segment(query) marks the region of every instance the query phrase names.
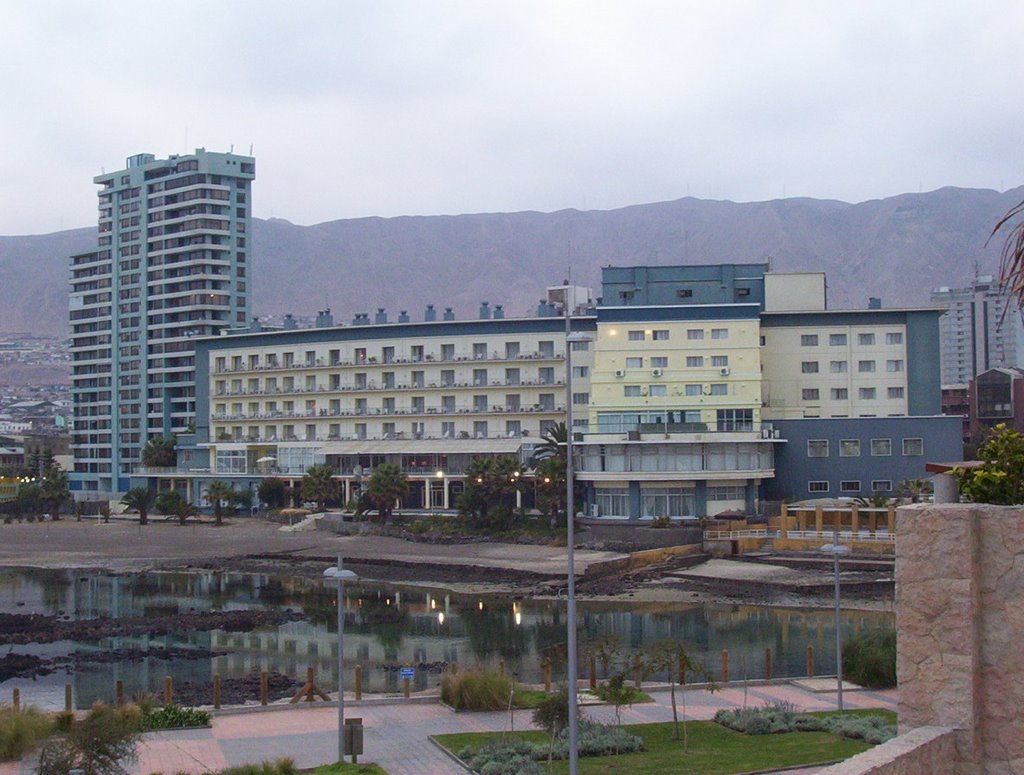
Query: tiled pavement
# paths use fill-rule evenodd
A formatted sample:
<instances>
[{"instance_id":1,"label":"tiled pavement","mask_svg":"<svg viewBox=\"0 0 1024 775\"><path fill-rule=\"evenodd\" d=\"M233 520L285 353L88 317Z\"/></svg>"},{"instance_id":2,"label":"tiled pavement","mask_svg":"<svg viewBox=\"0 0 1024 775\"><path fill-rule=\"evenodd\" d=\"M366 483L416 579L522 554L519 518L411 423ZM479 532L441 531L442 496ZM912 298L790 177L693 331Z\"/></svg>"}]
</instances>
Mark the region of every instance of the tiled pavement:
<instances>
[{"instance_id":1,"label":"tiled pavement","mask_svg":"<svg viewBox=\"0 0 1024 775\"><path fill-rule=\"evenodd\" d=\"M139 747L139 758L133 773L203 773L234 765L290 756L301 769L336 760L336 709L329 707L258 712L216 717L210 730L150 732ZM362 717L365 729L365 761L376 761L392 775L458 775L465 772L427 739L429 735L456 732L508 730L510 722L508 713L453 713L439 704L358 705L346 702L346 715ZM733 685L713 694L696 689L684 693L687 719L710 719L719 707L760 706L766 702L787 701L804 710L828 710L835 707L834 693L814 693L786 684L744 688ZM672 720L669 691L652 692L653 702L622 709L622 723L639 723ZM878 692L850 692L843 695L848 708L872 707L896 708L895 691ZM614 710L606 706L586 707L586 714L600 721L614 721ZM32 770L27 762L21 765L0 765L0 775L27 775ZM530 711L517 711L514 716L515 729L529 728ZM680 692L676 692L680 711L684 702Z\"/></svg>"}]
</instances>

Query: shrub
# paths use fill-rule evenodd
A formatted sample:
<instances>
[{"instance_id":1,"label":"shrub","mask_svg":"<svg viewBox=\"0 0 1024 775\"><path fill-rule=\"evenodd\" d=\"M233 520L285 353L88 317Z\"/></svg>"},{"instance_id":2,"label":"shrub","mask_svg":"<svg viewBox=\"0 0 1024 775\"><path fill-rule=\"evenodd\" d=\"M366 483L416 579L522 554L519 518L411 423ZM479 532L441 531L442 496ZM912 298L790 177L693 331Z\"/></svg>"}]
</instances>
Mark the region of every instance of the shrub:
<instances>
[{"instance_id":1,"label":"shrub","mask_svg":"<svg viewBox=\"0 0 1024 775\"><path fill-rule=\"evenodd\" d=\"M484 711L502 710L508 707L512 686L510 678L492 670L473 670L457 674L446 674L441 680L441 700L456 710Z\"/></svg>"},{"instance_id":2,"label":"shrub","mask_svg":"<svg viewBox=\"0 0 1024 775\"><path fill-rule=\"evenodd\" d=\"M538 747L528 742L516 740L492 742L475 752L464 750L460 755L473 771L482 775L544 775L545 769L536 762Z\"/></svg>"},{"instance_id":3,"label":"shrub","mask_svg":"<svg viewBox=\"0 0 1024 775\"><path fill-rule=\"evenodd\" d=\"M537 762L549 758L564 759L568 757L568 730L563 729L551 746L522 740L506 740L494 741L475 752L467 747L459 755L478 775L542 775L546 772ZM581 718L579 722L578 747L580 756L599 756L638 752L644 750L644 744L641 738L619 727L601 724Z\"/></svg>"},{"instance_id":4,"label":"shrub","mask_svg":"<svg viewBox=\"0 0 1024 775\"><path fill-rule=\"evenodd\" d=\"M863 740L872 744L879 744L896 736L896 728L888 723L882 716L859 716L839 714L816 716L797 712L792 706L769 705L764 707L730 710L720 710L715 714L714 721L731 729L751 735L772 734L791 732L824 731L844 737Z\"/></svg>"},{"instance_id":5,"label":"shrub","mask_svg":"<svg viewBox=\"0 0 1024 775\"><path fill-rule=\"evenodd\" d=\"M296 775L297 771L293 760L289 758L283 758L270 762L262 762L258 764L249 764L232 767L219 771L214 775Z\"/></svg>"},{"instance_id":6,"label":"shrub","mask_svg":"<svg viewBox=\"0 0 1024 775\"><path fill-rule=\"evenodd\" d=\"M143 714L141 721L142 727L147 730L153 730L192 727L202 727L209 726L211 718L211 713L193 708L183 707L171 704Z\"/></svg>"},{"instance_id":7,"label":"shrub","mask_svg":"<svg viewBox=\"0 0 1024 775\"><path fill-rule=\"evenodd\" d=\"M894 630L869 630L854 636L844 642L842 650L844 677L862 686L873 688L890 688L896 686L896 634Z\"/></svg>"},{"instance_id":8,"label":"shrub","mask_svg":"<svg viewBox=\"0 0 1024 775\"><path fill-rule=\"evenodd\" d=\"M16 713L11 706L1 705L0 710L0 761L17 760L43 740L53 731L54 723L51 717L33 706L24 707Z\"/></svg>"},{"instance_id":9,"label":"shrub","mask_svg":"<svg viewBox=\"0 0 1024 775\"><path fill-rule=\"evenodd\" d=\"M546 731L549 735L554 736L567 727L569 721L568 690L567 686L562 685L557 692L546 696L533 712L532 720L535 725Z\"/></svg>"},{"instance_id":10,"label":"shrub","mask_svg":"<svg viewBox=\"0 0 1024 775\"><path fill-rule=\"evenodd\" d=\"M106 705L96 704L86 717L73 723L67 734L48 740L41 749L37 770L38 775L65 775L71 770L80 770L86 775L125 775L127 771L122 763L136 760L135 752L140 733L137 726L124 714Z\"/></svg>"}]
</instances>

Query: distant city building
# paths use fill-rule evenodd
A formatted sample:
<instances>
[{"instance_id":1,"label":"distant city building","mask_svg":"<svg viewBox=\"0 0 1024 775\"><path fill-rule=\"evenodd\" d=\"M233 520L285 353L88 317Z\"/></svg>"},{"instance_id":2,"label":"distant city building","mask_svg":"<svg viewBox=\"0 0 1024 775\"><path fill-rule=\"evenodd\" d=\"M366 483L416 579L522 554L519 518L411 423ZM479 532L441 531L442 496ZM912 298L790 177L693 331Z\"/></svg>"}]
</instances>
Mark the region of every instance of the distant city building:
<instances>
[{"instance_id":1,"label":"distant city building","mask_svg":"<svg viewBox=\"0 0 1024 775\"><path fill-rule=\"evenodd\" d=\"M591 518L633 520L656 517L702 517L732 510L754 512L759 500L894 495L903 480L925 477L925 460L961 458L961 420L940 415L938 309L827 310L825 277L820 273L769 273L765 264L605 268L601 304L586 308L587 292L567 285L551 287L535 318L506 319L485 303L477 319L461 321L428 305L423 322L359 312L349 325L339 326L323 311L315 328L236 332L196 342L196 434L181 439L177 472L136 469L137 482L178 489L198 506L214 478L255 495L260 479L279 476L295 493L307 467L323 463L335 470L345 500L355 496L372 470L383 462L398 464L411 480L405 508L454 509L469 464L479 456L516 455L525 464L544 433L566 420L566 336L560 307L566 302L583 313L572 320L572 423L583 512ZM532 488L524 487L516 505L533 506Z\"/></svg>"},{"instance_id":2,"label":"distant city building","mask_svg":"<svg viewBox=\"0 0 1024 775\"><path fill-rule=\"evenodd\" d=\"M980 440L986 432L997 425L1002 424L1020 432L1024 432L1024 371L1016 368L994 368L981 373L970 383L969 398L971 437L975 440Z\"/></svg>"},{"instance_id":3,"label":"distant city building","mask_svg":"<svg viewBox=\"0 0 1024 775\"><path fill-rule=\"evenodd\" d=\"M251 183L255 175L254 158L199 149L193 154L157 159L149 153L129 157L125 169L93 178L99 186L98 249L71 257L70 309L74 424L72 432L75 471L72 488L104 495L126 491L130 475L148 438L185 432L194 419L195 401L193 339L248 323L251 291Z\"/></svg>"},{"instance_id":4,"label":"distant city building","mask_svg":"<svg viewBox=\"0 0 1024 775\"><path fill-rule=\"evenodd\" d=\"M1024 366L1024 325L1020 309L1007 290L1001 288L991 275L977 276L971 286L966 288L938 287L931 293L931 302L948 310L939 320L941 356L941 380L943 385L966 385L977 375L991 368Z\"/></svg>"}]
</instances>

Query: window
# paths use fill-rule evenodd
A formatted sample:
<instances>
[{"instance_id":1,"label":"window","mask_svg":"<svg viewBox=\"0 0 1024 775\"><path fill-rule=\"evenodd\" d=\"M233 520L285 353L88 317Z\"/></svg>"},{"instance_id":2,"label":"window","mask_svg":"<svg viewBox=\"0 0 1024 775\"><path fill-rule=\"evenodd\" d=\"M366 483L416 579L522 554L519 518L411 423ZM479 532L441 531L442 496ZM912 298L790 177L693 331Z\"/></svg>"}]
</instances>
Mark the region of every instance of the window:
<instances>
[{"instance_id":1,"label":"window","mask_svg":"<svg viewBox=\"0 0 1024 775\"><path fill-rule=\"evenodd\" d=\"M506 436L514 438L521 436L521 421L517 420L506 420Z\"/></svg>"},{"instance_id":2,"label":"window","mask_svg":"<svg viewBox=\"0 0 1024 775\"><path fill-rule=\"evenodd\" d=\"M505 402L506 410L510 412L516 412L520 411L521 405L521 394L505 394Z\"/></svg>"},{"instance_id":3,"label":"window","mask_svg":"<svg viewBox=\"0 0 1024 775\"><path fill-rule=\"evenodd\" d=\"M727 328L711 328L711 337L713 340L718 339L727 339L729 332Z\"/></svg>"},{"instance_id":4,"label":"window","mask_svg":"<svg viewBox=\"0 0 1024 775\"><path fill-rule=\"evenodd\" d=\"M872 387L861 387L858 391L858 395L859 399L864 400L874 400L876 397L876 388Z\"/></svg>"},{"instance_id":5,"label":"window","mask_svg":"<svg viewBox=\"0 0 1024 775\"><path fill-rule=\"evenodd\" d=\"M589 341L570 341L570 347L571 351L575 352L582 351L589 351Z\"/></svg>"},{"instance_id":6,"label":"window","mask_svg":"<svg viewBox=\"0 0 1024 775\"><path fill-rule=\"evenodd\" d=\"M819 365L817 361L806 361L801 363L801 373L810 374L819 373Z\"/></svg>"},{"instance_id":7,"label":"window","mask_svg":"<svg viewBox=\"0 0 1024 775\"><path fill-rule=\"evenodd\" d=\"M650 360L650 364L652 368L668 368L668 357L660 356L662 357L652 357Z\"/></svg>"},{"instance_id":8,"label":"window","mask_svg":"<svg viewBox=\"0 0 1024 775\"><path fill-rule=\"evenodd\" d=\"M872 492L892 492L892 480L872 480L871 487Z\"/></svg>"},{"instance_id":9,"label":"window","mask_svg":"<svg viewBox=\"0 0 1024 775\"><path fill-rule=\"evenodd\" d=\"M451 421L443 421L441 424L441 428L442 438L454 438L456 433L455 422Z\"/></svg>"},{"instance_id":10,"label":"window","mask_svg":"<svg viewBox=\"0 0 1024 775\"><path fill-rule=\"evenodd\" d=\"M807 456L809 457L824 458L829 457L829 444L828 440L808 440L807 445Z\"/></svg>"},{"instance_id":11,"label":"window","mask_svg":"<svg viewBox=\"0 0 1024 775\"><path fill-rule=\"evenodd\" d=\"M704 340L704 329L687 329L687 340Z\"/></svg>"},{"instance_id":12,"label":"window","mask_svg":"<svg viewBox=\"0 0 1024 775\"><path fill-rule=\"evenodd\" d=\"M626 368L634 369L638 369L643 367L643 357L627 357L625 362Z\"/></svg>"},{"instance_id":13,"label":"window","mask_svg":"<svg viewBox=\"0 0 1024 775\"><path fill-rule=\"evenodd\" d=\"M825 493L829 492L829 481L808 481L808 492L813 493Z\"/></svg>"},{"instance_id":14,"label":"window","mask_svg":"<svg viewBox=\"0 0 1024 775\"><path fill-rule=\"evenodd\" d=\"M923 438L904 438L902 441L903 456L920 456L924 454Z\"/></svg>"},{"instance_id":15,"label":"window","mask_svg":"<svg viewBox=\"0 0 1024 775\"><path fill-rule=\"evenodd\" d=\"M897 387L887 387L887 397L890 399L904 399L904 388L901 386Z\"/></svg>"},{"instance_id":16,"label":"window","mask_svg":"<svg viewBox=\"0 0 1024 775\"><path fill-rule=\"evenodd\" d=\"M521 381L520 368L505 368L505 382L509 385L519 385Z\"/></svg>"},{"instance_id":17,"label":"window","mask_svg":"<svg viewBox=\"0 0 1024 775\"><path fill-rule=\"evenodd\" d=\"M803 388L802 391L802 400L809 401L819 401L819 389L813 389Z\"/></svg>"},{"instance_id":18,"label":"window","mask_svg":"<svg viewBox=\"0 0 1024 775\"><path fill-rule=\"evenodd\" d=\"M649 393L651 397L667 397L667 386L662 384L657 385L650 385L649 389Z\"/></svg>"},{"instance_id":19,"label":"window","mask_svg":"<svg viewBox=\"0 0 1024 775\"><path fill-rule=\"evenodd\" d=\"M876 370L876 362L873 360L860 360L858 363L858 373L874 373Z\"/></svg>"},{"instance_id":20,"label":"window","mask_svg":"<svg viewBox=\"0 0 1024 775\"><path fill-rule=\"evenodd\" d=\"M486 343L473 343L472 348L472 355L474 360L481 360L487 358L487 347Z\"/></svg>"},{"instance_id":21,"label":"window","mask_svg":"<svg viewBox=\"0 0 1024 775\"><path fill-rule=\"evenodd\" d=\"M886 345L901 345L903 342L903 336L902 332L891 332L886 334Z\"/></svg>"},{"instance_id":22,"label":"window","mask_svg":"<svg viewBox=\"0 0 1024 775\"><path fill-rule=\"evenodd\" d=\"M589 404L589 393L585 392L574 392L572 395L573 405L585 405Z\"/></svg>"},{"instance_id":23,"label":"window","mask_svg":"<svg viewBox=\"0 0 1024 775\"><path fill-rule=\"evenodd\" d=\"M847 345L847 335L844 333L840 334L829 334L829 346L843 346Z\"/></svg>"},{"instance_id":24,"label":"window","mask_svg":"<svg viewBox=\"0 0 1024 775\"><path fill-rule=\"evenodd\" d=\"M818 336L811 334L805 334L800 336L800 344L805 347L818 345Z\"/></svg>"},{"instance_id":25,"label":"window","mask_svg":"<svg viewBox=\"0 0 1024 775\"><path fill-rule=\"evenodd\" d=\"M837 373L835 374L847 373L848 369L848 363L844 360L835 360L830 362L830 373Z\"/></svg>"},{"instance_id":26,"label":"window","mask_svg":"<svg viewBox=\"0 0 1024 775\"><path fill-rule=\"evenodd\" d=\"M382 363L393 363L395 359L395 348L392 346L382 347Z\"/></svg>"},{"instance_id":27,"label":"window","mask_svg":"<svg viewBox=\"0 0 1024 775\"><path fill-rule=\"evenodd\" d=\"M844 480L840 482L840 492L850 493L853 492L859 492L861 489L861 484L859 480Z\"/></svg>"},{"instance_id":28,"label":"window","mask_svg":"<svg viewBox=\"0 0 1024 775\"><path fill-rule=\"evenodd\" d=\"M668 330L653 330L653 340L658 341L665 341L669 340L670 336Z\"/></svg>"},{"instance_id":29,"label":"window","mask_svg":"<svg viewBox=\"0 0 1024 775\"><path fill-rule=\"evenodd\" d=\"M742 485L738 486L707 486L707 499L710 501L733 501L745 499L745 488Z\"/></svg>"},{"instance_id":30,"label":"window","mask_svg":"<svg viewBox=\"0 0 1024 775\"><path fill-rule=\"evenodd\" d=\"M711 356L711 365L714 367L728 367L729 363L728 355L717 355L715 356Z\"/></svg>"},{"instance_id":31,"label":"window","mask_svg":"<svg viewBox=\"0 0 1024 775\"><path fill-rule=\"evenodd\" d=\"M425 371L411 371L411 379L412 387L421 388L425 387Z\"/></svg>"},{"instance_id":32,"label":"window","mask_svg":"<svg viewBox=\"0 0 1024 775\"><path fill-rule=\"evenodd\" d=\"M832 388L830 391L830 396L831 400L838 401L843 401L848 400L848 388Z\"/></svg>"},{"instance_id":33,"label":"window","mask_svg":"<svg viewBox=\"0 0 1024 775\"><path fill-rule=\"evenodd\" d=\"M626 517L630 516L629 502L630 500L628 488L601 488L595 490L595 502L600 516L621 517Z\"/></svg>"},{"instance_id":34,"label":"window","mask_svg":"<svg viewBox=\"0 0 1024 775\"><path fill-rule=\"evenodd\" d=\"M453 360L455 356L455 344L441 344L441 360Z\"/></svg>"},{"instance_id":35,"label":"window","mask_svg":"<svg viewBox=\"0 0 1024 775\"><path fill-rule=\"evenodd\" d=\"M454 412L456 408L455 397L454 395L445 395L441 397L441 412L448 413Z\"/></svg>"},{"instance_id":36,"label":"window","mask_svg":"<svg viewBox=\"0 0 1024 775\"><path fill-rule=\"evenodd\" d=\"M703 367L703 356L686 356L686 367Z\"/></svg>"},{"instance_id":37,"label":"window","mask_svg":"<svg viewBox=\"0 0 1024 775\"><path fill-rule=\"evenodd\" d=\"M555 380L553 367L542 367L538 369L538 382L541 384L554 384Z\"/></svg>"},{"instance_id":38,"label":"window","mask_svg":"<svg viewBox=\"0 0 1024 775\"><path fill-rule=\"evenodd\" d=\"M486 438L488 435L488 421L475 421L473 425L474 438Z\"/></svg>"},{"instance_id":39,"label":"window","mask_svg":"<svg viewBox=\"0 0 1024 775\"><path fill-rule=\"evenodd\" d=\"M488 382L488 369L473 369L473 384L476 386L485 386Z\"/></svg>"},{"instance_id":40,"label":"window","mask_svg":"<svg viewBox=\"0 0 1024 775\"><path fill-rule=\"evenodd\" d=\"M753 431L753 409L718 409L716 413L717 430L721 432L748 431ZM695 416L692 421L697 424L700 420L700 412L692 412ZM686 422L690 422L689 417ZM692 414L688 411L687 415Z\"/></svg>"},{"instance_id":41,"label":"window","mask_svg":"<svg viewBox=\"0 0 1024 775\"><path fill-rule=\"evenodd\" d=\"M892 453L892 446L891 439L883 438L871 439L871 456L890 456Z\"/></svg>"},{"instance_id":42,"label":"window","mask_svg":"<svg viewBox=\"0 0 1024 775\"><path fill-rule=\"evenodd\" d=\"M678 298L691 298L693 294L692 289L688 289L684 288L685 289L678 289L676 293Z\"/></svg>"},{"instance_id":43,"label":"window","mask_svg":"<svg viewBox=\"0 0 1024 775\"><path fill-rule=\"evenodd\" d=\"M487 397L486 395L473 395L473 411L478 412L487 411L488 406Z\"/></svg>"},{"instance_id":44,"label":"window","mask_svg":"<svg viewBox=\"0 0 1024 775\"><path fill-rule=\"evenodd\" d=\"M736 288L736 297L746 297L750 295L750 288Z\"/></svg>"},{"instance_id":45,"label":"window","mask_svg":"<svg viewBox=\"0 0 1024 775\"><path fill-rule=\"evenodd\" d=\"M641 389L639 385L628 385L624 387L624 397L640 397L641 393Z\"/></svg>"},{"instance_id":46,"label":"window","mask_svg":"<svg viewBox=\"0 0 1024 775\"><path fill-rule=\"evenodd\" d=\"M861 453L861 447L860 440L856 439L842 439L839 444L839 450L840 457L859 457Z\"/></svg>"},{"instance_id":47,"label":"window","mask_svg":"<svg viewBox=\"0 0 1024 775\"><path fill-rule=\"evenodd\" d=\"M645 332L642 330L629 330L628 333L628 341L645 341Z\"/></svg>"},{"instance_id":48,"label":"window","mask_svg":"<svg viewBox=\"0 0 1024 775\"><path fill-rule=\"evenodd\" d=\"M541 357L548 358L554 357L554 342L550 340L545 340L538 343L539 353Z\"/></svg>"},{"instance_id":49,"label":"window","mask_svg":"<svg viewBox=\"0 0 1024 775\"><path fill-rule=\"evenodd\" d=\"M875 333L859 333L858 336L858 344L862 346L870 346L875 344Z\"/></svg>"},{"instance_id":50,"label":"window","mask_svg":"<svg viewBox=\"0 0 1024 775\"><path fill-rule=\"evenodd\" d=\"M728 395L728 385L724 383L716 383L710 385L710 395L715 396L723 396Z\"/></svg>"},{"instance_id":51,"label":"window","mask_svg":"<svg viewBox=\"0 0 1024 775\"><path fill-rule=\"evenodd\" d=\"M702 393L702 386L699 384L685 384L685 396L700 396Z\"/></svg>"},{"instance_id":52,"label":"window","mask_svg":"<svg viewBox=\"0 0 1024 775\"><path fill-rule=\"evenodd\" d=\"M886 360L886 371L889 373L900 373L904 371L904 361L900 359L895 360Z\"/></svg>"}]
</instances>

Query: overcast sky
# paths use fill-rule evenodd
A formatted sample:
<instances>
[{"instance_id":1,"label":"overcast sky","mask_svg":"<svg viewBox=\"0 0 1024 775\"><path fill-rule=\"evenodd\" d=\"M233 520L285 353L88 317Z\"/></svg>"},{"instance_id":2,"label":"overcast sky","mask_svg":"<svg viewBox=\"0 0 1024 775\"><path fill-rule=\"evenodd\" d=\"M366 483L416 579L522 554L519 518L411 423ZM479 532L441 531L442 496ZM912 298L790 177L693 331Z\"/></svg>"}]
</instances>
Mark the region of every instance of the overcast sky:
<instances>
[{"instance_id":1,"label":"overcast sky","mask_svg":"<svg viewBox=\"0 0 1024 775\"><path fill-rule=\"evenodd\" d=\"M485 2L327 2L137 2L5 0L0 6L0 234L41 233L96 223L94 174L122 168L127 155L183 153L197 147L246 153L251 145L258 160L253 212L306 224L351 217L526 210L605 209L688 196L745 201L801 196L857 201L949 185L1005 189L1023 183L1024 65L1024 2L855 2L640 2Z\"/></svg>"}]
</instances>

